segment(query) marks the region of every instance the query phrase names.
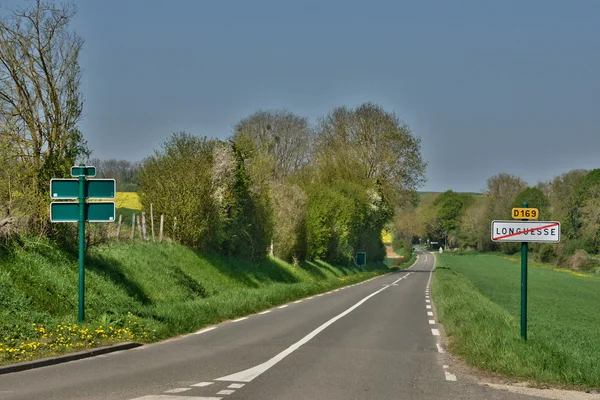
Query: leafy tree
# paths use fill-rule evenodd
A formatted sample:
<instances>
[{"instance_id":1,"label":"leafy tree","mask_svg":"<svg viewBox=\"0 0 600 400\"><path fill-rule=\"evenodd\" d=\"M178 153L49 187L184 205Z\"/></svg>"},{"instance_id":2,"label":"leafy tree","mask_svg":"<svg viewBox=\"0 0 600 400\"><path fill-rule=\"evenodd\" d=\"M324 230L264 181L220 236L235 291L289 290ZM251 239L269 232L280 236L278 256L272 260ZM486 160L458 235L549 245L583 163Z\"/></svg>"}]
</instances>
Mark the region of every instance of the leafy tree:
<instances>
[{"instance_id":1,"label":"leafy tree","mask_svg":"<svg viewBox=\"0 0 600 400\"><path fill-rule=\"evenodd\" d=\"M549 218L548 204L548 199L544 193L539 188L535 187L528 187L516 196L512 203L512 208L516 208L521 207L523 202L527 202L529 208L537 208L539 211L539 219L541 220ZM510 214L507 218L511 218Z\"/></svg>"},{"instance_id":2,"label":"leafy tree","mask_svg":"<svg viewBox=\"0 0 600 400\"><path fill-rule=\"evenodd\" d=\"M74 7L67 5L56 6L52 3L38 0L25 6L16 8L0 21L0 123L2 130L0 147L5 148L9 142L12 146L10 154L12 166L16 166L22 179L17 187L11 186L12 198L22 198L20 202L2 200L13 208L12 213L30 216L31 227L39 233L45 232L48 227L47 189L50 178L68 176L69 169L77 160L87 157L88 151L83 136L77 127L82 111L83 103L80 92L81 71L78 59L84 41L68 28L75 14Z\"/></svg>"},{"instance_id":3,"label":"leafy tree","mask_svg":"<svg viewBox=\"0 0 600 400\"><path fill-rule=\"evenodd\" d=\"M401 122L396 114L386 111L379 106L371 103L366 103L354 109L343 107L336 108L325 117L320 120L316 135L316 151L315 155L322 181L331 182L341 179L348 179L354 182L366 184L377 182L385 200L391 205L404 205L414 199L414 192L424 183L426 163L422 159L420 149L420 139L414 136L407 125Z\"/></svg>"},{"instance_id":4,"label":"leafy tree","mask_svg":"<svg viewBox=\"0 0 600 400\"><path fill-rule=\"evenodd\" d=\"M219 250L223 237L217 204L213 196L215 190L212 180L213 155L215 147L221 146L222 142L199 137L184 133L174 133L162 146L162 150L156 151L154 155L143 160L139 171L140 189L140 200L145 210L149 211L151 202L156 215L165 214L166 222L165 227L167 235L189 246L207 250Z\"/></svg>"},{"instance_id":5,"label":"leafy tree","mask_svg":"<svg viewBox=\"0 0 600 400\"><path fill-rule=\"evenodd\" d=\"M134 192L138 190L139 186L138 177L139 167L139 163L122 160L111 159L109 160L102 160L95 158L88 161L89 165L97 166L97 178L108 178L115 179L117 184L117 190L123 192Z\"/></svg>"}]
</instances>

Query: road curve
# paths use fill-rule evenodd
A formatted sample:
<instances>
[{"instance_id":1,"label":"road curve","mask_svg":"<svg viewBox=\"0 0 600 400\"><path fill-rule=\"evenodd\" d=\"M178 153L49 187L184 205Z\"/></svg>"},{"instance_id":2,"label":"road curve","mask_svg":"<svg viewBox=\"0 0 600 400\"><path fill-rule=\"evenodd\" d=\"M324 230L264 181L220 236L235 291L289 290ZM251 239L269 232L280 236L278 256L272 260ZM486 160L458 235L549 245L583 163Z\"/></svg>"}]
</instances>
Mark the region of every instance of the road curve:
<instances>
[{"instance_id":1,"label":"road curve","mask_svg":"<svg viewBox=\"0 0 600 400\"><path fill-rule=\"evenodd\" d=\"M0 399L21 400L41 399L46 400L84 399L121 400L202 400L233 399L257 400L274 399L290 400L417 399L532 399L536 398L492 389L463 378L453 370L451 360L440 345L437 326L429 293L435 258L431 253L420 252L417 262L408 270L396 272L325 294L301 300L178 338L140 348L52 366L0 376Z\"/></svg>"}]
</instances>

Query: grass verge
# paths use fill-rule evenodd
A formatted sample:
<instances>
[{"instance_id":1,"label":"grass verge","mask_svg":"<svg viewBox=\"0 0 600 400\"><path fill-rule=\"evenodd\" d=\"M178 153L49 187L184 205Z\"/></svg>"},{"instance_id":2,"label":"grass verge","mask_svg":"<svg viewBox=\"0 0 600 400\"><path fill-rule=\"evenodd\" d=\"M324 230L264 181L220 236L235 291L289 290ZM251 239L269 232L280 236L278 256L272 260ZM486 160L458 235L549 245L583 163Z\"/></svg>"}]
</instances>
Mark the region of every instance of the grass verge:
<instances>
[{"instance_id":1,"label":"grass verge","mask_svg":"<svg viewBox=\"0 0 600 400\"><path fill-rule=\"evenodd\" d=\"M596 310L600 300L600 279L594 277L565 274L549 269L529 268L528 325L528 341L520 339L520 266L500 256L485 254L456 255L445 253L438 256L437 267L432 288L432 295L436 304L440 322L444 325L449 341L449 350L465 359L471 365L490 371L547 383L584 387L600 388L600 341L597 336L600 329L600 313Z\"/></svg>"},{"instance_id":2,"label":"grass verge","mask_svg":"<svg viewBox=\"0 0 600 400\"><path fill-rule=\"evenodd\" d=\"M334 266L323 262L307 262L296 266L274 258L254 263L208 254L201 254L180 245L171 243L155 244L145 242L111 243L90 249L86 258L86 323L77 325L77 295L78 273L76 256L61 250L47 240L27 239L0 254L0 364L29 360L124 341L151 342L196 330L208 325L235 318L301 298L364 280L391 271L383 262L362 268Z\"/></svg>"}]
</instances>

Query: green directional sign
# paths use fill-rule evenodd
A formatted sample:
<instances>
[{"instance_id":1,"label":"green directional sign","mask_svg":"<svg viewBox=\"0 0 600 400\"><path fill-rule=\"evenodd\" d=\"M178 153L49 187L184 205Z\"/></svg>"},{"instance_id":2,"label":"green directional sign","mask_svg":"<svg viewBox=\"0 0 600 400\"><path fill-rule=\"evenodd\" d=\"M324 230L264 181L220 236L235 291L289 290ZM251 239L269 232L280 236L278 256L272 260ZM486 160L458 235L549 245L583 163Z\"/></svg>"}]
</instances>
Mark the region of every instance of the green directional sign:
<instances>
[{"instance_id":1,"label":"green directional sign","mask_svg":"<svg viewBox=\"0 0 600 400\"><path fill-rule=\"evenodd\" d=\"M85 208L86 222L114 222L116 211L114 202L92 202L90 203L85 203ZM79 222L79 202L51 202L50 215L51 222Z\"/></svg>"},{"instance_id":2,"label":"green directional sign","mask_svg":"<svg viewBox=\"0 0 600 400\"><path fill-rule=\"evenodd\" d=\"M111 199L115 198L116 192L116 181L113 179L90 179L86 181L85 197L89 199Z\"/></svg>"},{"instance_id":3,"label":"green directional sign","mask_svg":"<svg viewBox=\"0 0 600 400\"><path fill-rule=\"evenodd\" d=\"M78 166L75 166L71 167L71 175L74 177L84 176L85 177L92 177L96 176L96 168L93 166L89 166L82 165Z\"/></svg>"},{"instance_id":4,"label":"green directional sign","mask_svg":"<svg viewBox=\"0 0 600 400\"><path fill-rule=\"evenodd\" d=\"M366 254L365 252L357 252L356 255L356 264L359 266L366 266L367 263Z\"/></svg>"},{"instance_id":5,"label":"green directional sign","mask_svg":"<svg viewBox=\"0 0 600 400\"><path fill-rule=\"evenodd\" d=\"M85 188L84 194L87 199L113 199L116 194L116 181L113 179L89 179L84 182ZM54 199L76 199L79 195L79 183L78 179L52 179L50 183L50 196Z\"/></svg>"}]
</instances>

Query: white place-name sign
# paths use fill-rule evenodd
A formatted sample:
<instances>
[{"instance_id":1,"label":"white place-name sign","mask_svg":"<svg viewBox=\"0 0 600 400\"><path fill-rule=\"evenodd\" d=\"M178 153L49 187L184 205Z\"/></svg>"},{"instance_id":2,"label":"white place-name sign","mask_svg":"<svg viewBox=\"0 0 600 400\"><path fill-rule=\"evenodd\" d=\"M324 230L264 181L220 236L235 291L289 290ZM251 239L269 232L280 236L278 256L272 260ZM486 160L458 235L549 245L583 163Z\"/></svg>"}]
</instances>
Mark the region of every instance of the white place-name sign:
<instances>
[{"instance_id":1,"label":"white place-name sign","mask_svg":"<svg viewBox=\"0 0 600 400\"><path fill-rule=\"evenodd\" d=\"M491 237L493 242L541 242L556 243L560 242L560 223L555 221L493 221L491 228Z\"/></svg>"}]
</instances>

